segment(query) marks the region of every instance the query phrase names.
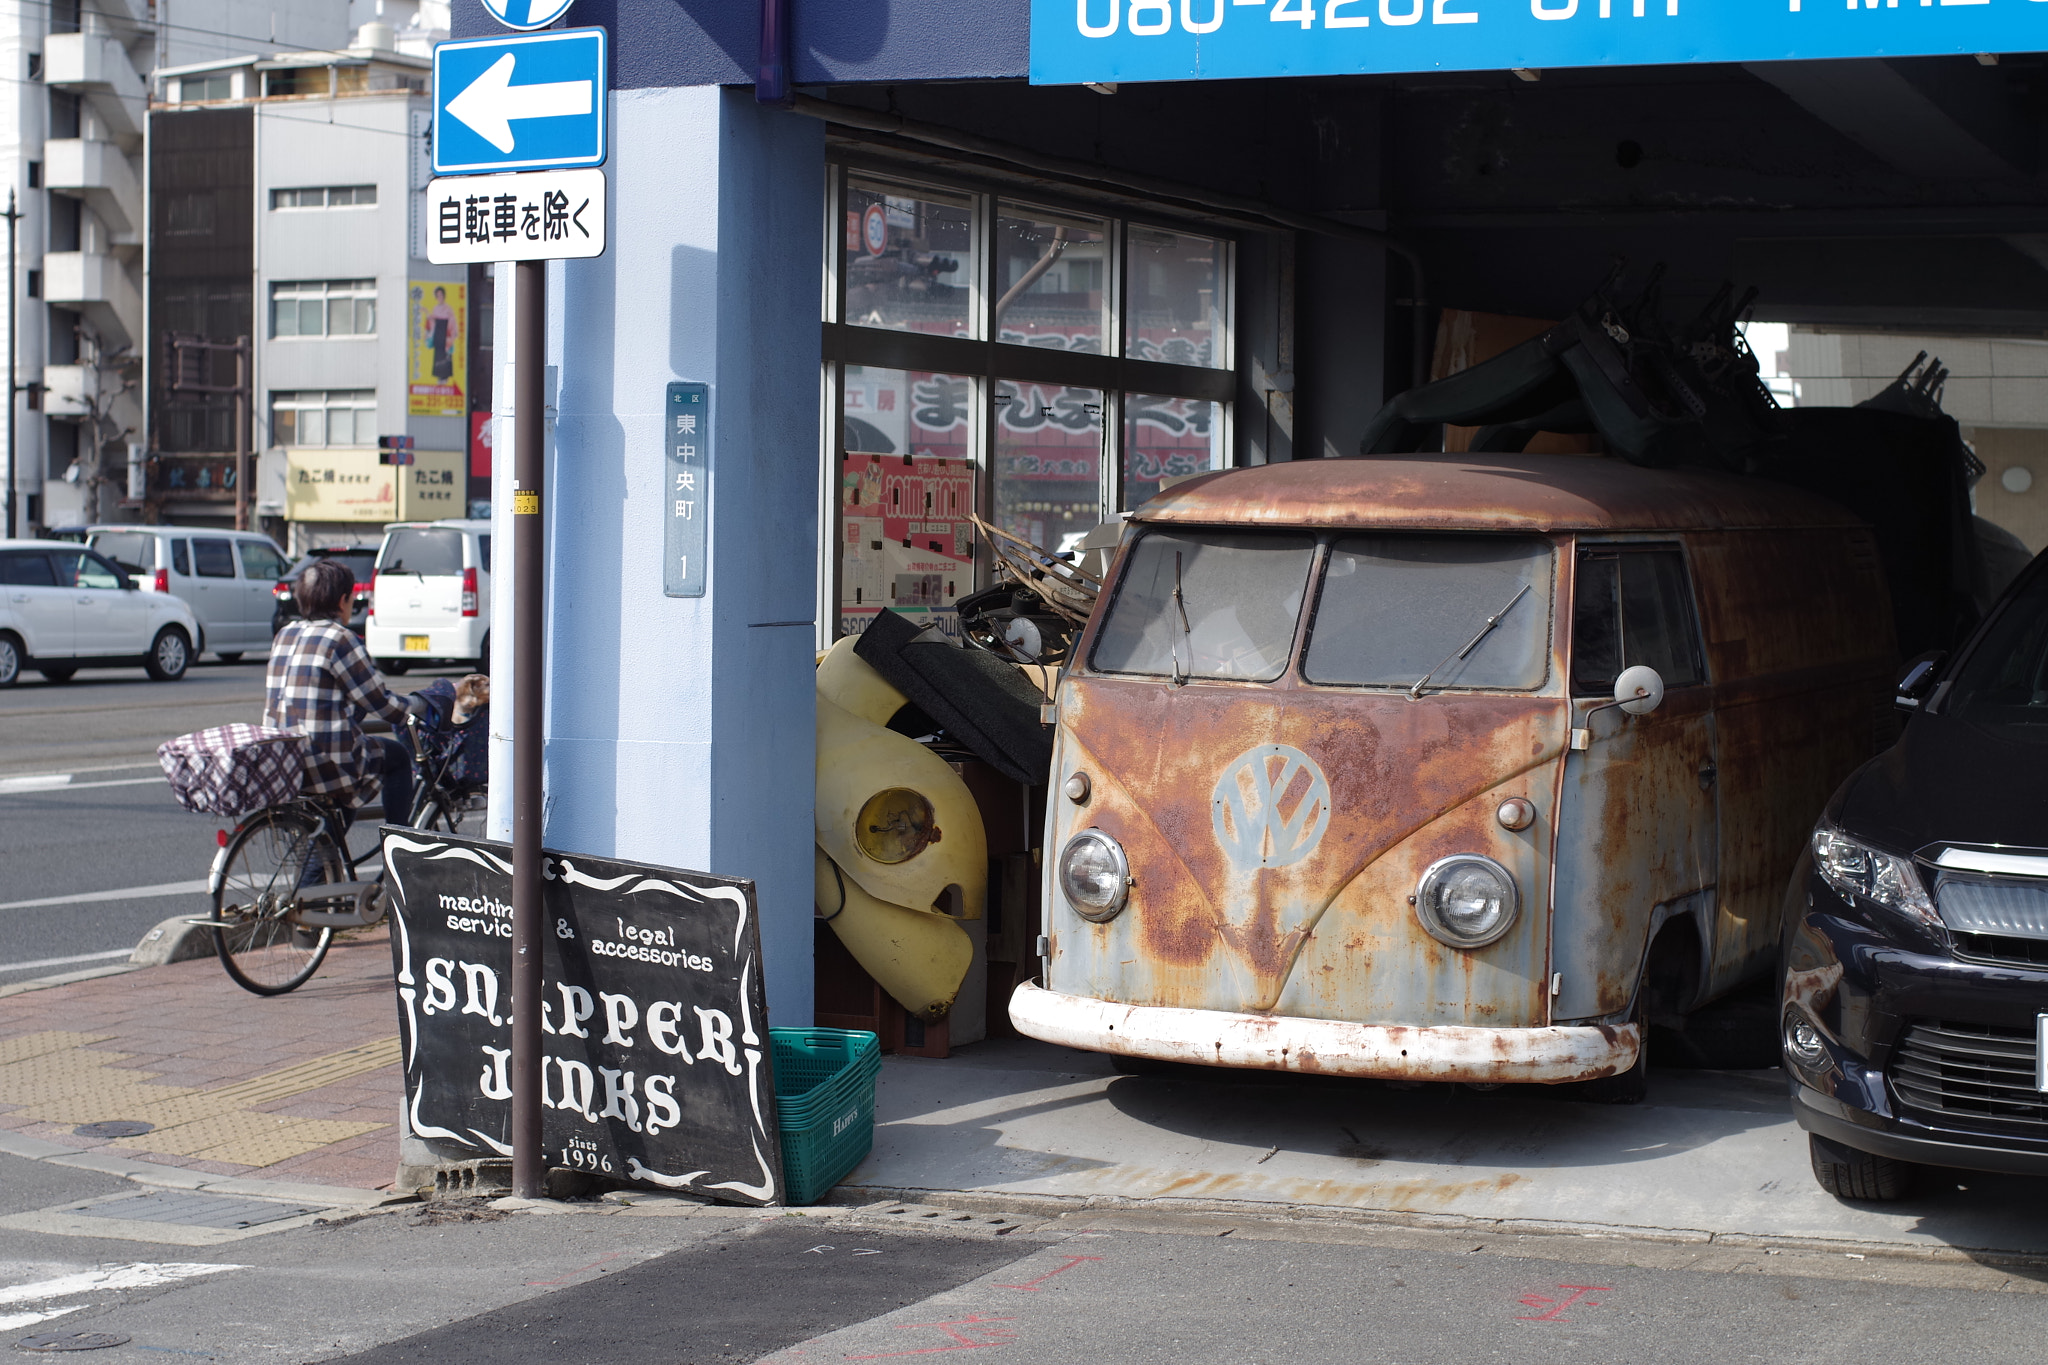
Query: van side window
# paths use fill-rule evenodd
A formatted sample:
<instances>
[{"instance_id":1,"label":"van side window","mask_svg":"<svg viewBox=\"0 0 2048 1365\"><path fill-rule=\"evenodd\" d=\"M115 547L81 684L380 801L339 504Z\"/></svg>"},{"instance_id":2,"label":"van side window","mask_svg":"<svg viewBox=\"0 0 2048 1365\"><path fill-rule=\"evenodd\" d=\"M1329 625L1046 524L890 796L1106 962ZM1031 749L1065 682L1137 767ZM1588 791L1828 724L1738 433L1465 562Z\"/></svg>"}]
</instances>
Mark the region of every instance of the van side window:
<instances>
[{"instance_id":1,"label":"van side window","mask_svg":"<svg viewBox=\"0 0 2048 1365\"><path fill-rule=\"evenodd\" d=\"M1610 694L1616 675L1625 667L1644 663L1657 670L1668 688L1704 682L1696 614L1682 553L1674 548L1583 548L1578 556L1574 612L1572 682L1574 696Z\"/></svg>"},{"instance_id":2,"label":"van side window","mask_svg":"<svg viewBox=\"0 0 2048 1365\"><path fill-rule=\"evenodd\" d=\"M252 579L276 579L282 576L287 568L286 564L269 545L255 541L242 541L238 543L245 577Z\"/></svg>"},{"instance_id":3,"label":"van side window","mask_svg":"<svg viewBox=\"0 0 2048 1365\"><path fill-rule=\"evenodd\" d=\"M187 546L188 542L182 539L175 539L170 542L171 548L171 566L174 572L180 575L191 576Z\"/></svg>"},{"instance_id":4,"label":"van side window","mask_svg":"<svg viewBox=\"0 0 2048 1365\"><path fill-rule=\"evenodd\" d=\"M480 552L481 567L485 573L491 573L491 544L492 538L490 534L486 533L478 537Z\"/></svg>"},{"instance_id":5,"label":"van side window","mask_svg":"<svg viewBox=\"0 0 2048 1365\"><path fill-rule=\"evenodd\" d=\"M234 578L235 573L232 543L229 539L195 538L192 542L198 576L217 578Z\"/></svg>"}]
</instances>

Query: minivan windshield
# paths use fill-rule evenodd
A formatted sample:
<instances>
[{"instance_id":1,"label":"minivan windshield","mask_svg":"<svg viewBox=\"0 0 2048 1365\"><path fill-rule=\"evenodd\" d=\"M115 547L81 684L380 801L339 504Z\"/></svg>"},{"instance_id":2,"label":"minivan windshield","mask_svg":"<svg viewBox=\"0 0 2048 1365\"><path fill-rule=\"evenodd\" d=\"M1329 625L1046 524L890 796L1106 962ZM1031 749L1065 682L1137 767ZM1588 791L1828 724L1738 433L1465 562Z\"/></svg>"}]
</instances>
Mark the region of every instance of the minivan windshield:
<instances>
[{"instance_id":1,"label":"minivan windshield","mask_svg":"<svg viewBox=\"0 0 2048 1365\"><path fill-rule=\"evenodd\" d=\"M1528 690L1542 686L1547 673L1553 554L1547 541L1527 538L1414 534L1340 536L1332 542L1304 658L1303 677L1316 684L1408 688L1419 692L1446 688Z\"/></svg>"},{"instance_id":2,"label":"minivan windshield","mask_svg":"<svg viewBox=\"0 0 2048 1365\"><path fill-rule=\"evenodd\" d=\"M460 576L464 569L461 531L447 528L400 528L390 531L378 564L379 573L417 574L423 576Z\"/></svg>"},{"instance_id":3,"label":"minivan windshield","mask_svg":"<svg viewBox=\"0 0 2048 1365\"><path fill-rule=\"evenodd\" d=\"M1164 677L1272 681L1285 670L1315 551L1315 536L1305 533L1238 533L1192 530L1146 533L1130 551L1090 659L1095 670Z\"/></svg>"},{"instance_id":4,"label":"minivan windshield","mask_svg":"<svg viewBox=\"0 0 2048 1365\"><path fill-rule=\"evenodd\" d=\"M2006 606L1962 666L1941 713L1990 727L2048 727L2048 572L2037 572ZM2029 737L2048 736L2048 731L2034 731Z\"/></svg>"}]
</instances>

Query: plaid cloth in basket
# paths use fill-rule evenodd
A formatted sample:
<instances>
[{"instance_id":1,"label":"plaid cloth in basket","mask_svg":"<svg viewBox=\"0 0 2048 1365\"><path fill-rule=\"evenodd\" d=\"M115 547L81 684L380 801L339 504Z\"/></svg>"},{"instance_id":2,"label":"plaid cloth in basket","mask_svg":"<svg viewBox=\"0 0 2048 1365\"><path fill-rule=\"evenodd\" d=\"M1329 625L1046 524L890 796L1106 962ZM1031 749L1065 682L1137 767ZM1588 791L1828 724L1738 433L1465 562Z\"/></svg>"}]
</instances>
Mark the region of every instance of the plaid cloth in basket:
<instances>
[{"instance_id":1,"label":"plaid cloth in basket","mask_svg":"<svg viewBox=\"0 0 2048 1365\"><path fill-rule=\"evenodd\" d=\"M234 817L297 797L304 782L304 738L291 731L235 722L184 735L162 744L157 751L159 762L179 803L190 811Z\"/></svg>"}]
</instances>

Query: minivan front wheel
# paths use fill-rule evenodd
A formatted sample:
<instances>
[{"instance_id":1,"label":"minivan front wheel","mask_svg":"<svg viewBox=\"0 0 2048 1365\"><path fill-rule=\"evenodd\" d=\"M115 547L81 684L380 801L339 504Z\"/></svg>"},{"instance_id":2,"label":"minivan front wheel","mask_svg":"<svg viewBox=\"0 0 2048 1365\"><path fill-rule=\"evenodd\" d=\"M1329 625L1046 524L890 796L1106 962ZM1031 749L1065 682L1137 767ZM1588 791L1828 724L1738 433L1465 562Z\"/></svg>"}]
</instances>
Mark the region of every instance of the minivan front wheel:
<instances>
[{"instance_id":1,"label":"minivan front wheel","mask_svg":"<svg viewBox=\"0 0 2048 1365\"><path fill-rule=\"evenodd\" d=\"M1810 1133L1809 1142L1811 1167L1818 1184L1828 1193L1843 1200L1892 1201L1907 1197L1916 1181L1918 1167L1908 1162L1864 1152Z\"/></svg>"},{"instance_id":2,"label":"minivan front wheel","mask_svg":"<svg viewBox=\"0 0 2048 1365\"><path fill-rule=\"evenodd\" d=\"M145 658L145 669L151 679L157 681L171 681L180 679L186 673L191 657L191 645L181 627L165 626L155 637Z\"/></svg>"},{"instance_id":3,"label":"minivan front wheel","mask_svg":"<svg viewBox=\"0 0 2048 1365\"><path fill-rule=\"evenodd\" d=\"M23 659L23 650L20 640L7 632L0 632L0 688L10 687L16 684L20 676Z\"/></svg>"}]
</instances>

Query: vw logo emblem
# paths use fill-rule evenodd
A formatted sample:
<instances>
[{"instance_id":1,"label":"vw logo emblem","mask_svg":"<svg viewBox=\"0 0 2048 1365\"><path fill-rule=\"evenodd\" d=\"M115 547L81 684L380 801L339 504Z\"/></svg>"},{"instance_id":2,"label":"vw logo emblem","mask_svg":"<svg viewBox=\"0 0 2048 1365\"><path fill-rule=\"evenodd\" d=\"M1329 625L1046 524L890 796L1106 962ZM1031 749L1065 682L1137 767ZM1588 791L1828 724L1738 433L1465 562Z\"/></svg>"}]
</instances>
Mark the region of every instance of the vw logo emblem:
<instances>
[{"instance_id":1,"label":"vw logo emblem","mask_svg":"<svg viewBox=\"0 0 2048 1365\"><path fill-rule=\"evenodd\" d=\"M483 0L486 9L500 22L511 28L529 30L542 28L552 23L568 10L573 0Z\"/></svg>"},{"instance_id":2,"label":"vw logo emblem","mask_svg":"<svg viewBox=\"0 0 2048 1365\"><path fill-rule=\"evenodd\" d=\"M1331 817L1331 792L1325 776L1313 759L1296 747L1268 743L1246 751L1225 768L1212 794L1212 824L1220 847L1235 866L1246 871L1287 866L1308 857L1320 843Z\"/></svg>"}]
</instances>

